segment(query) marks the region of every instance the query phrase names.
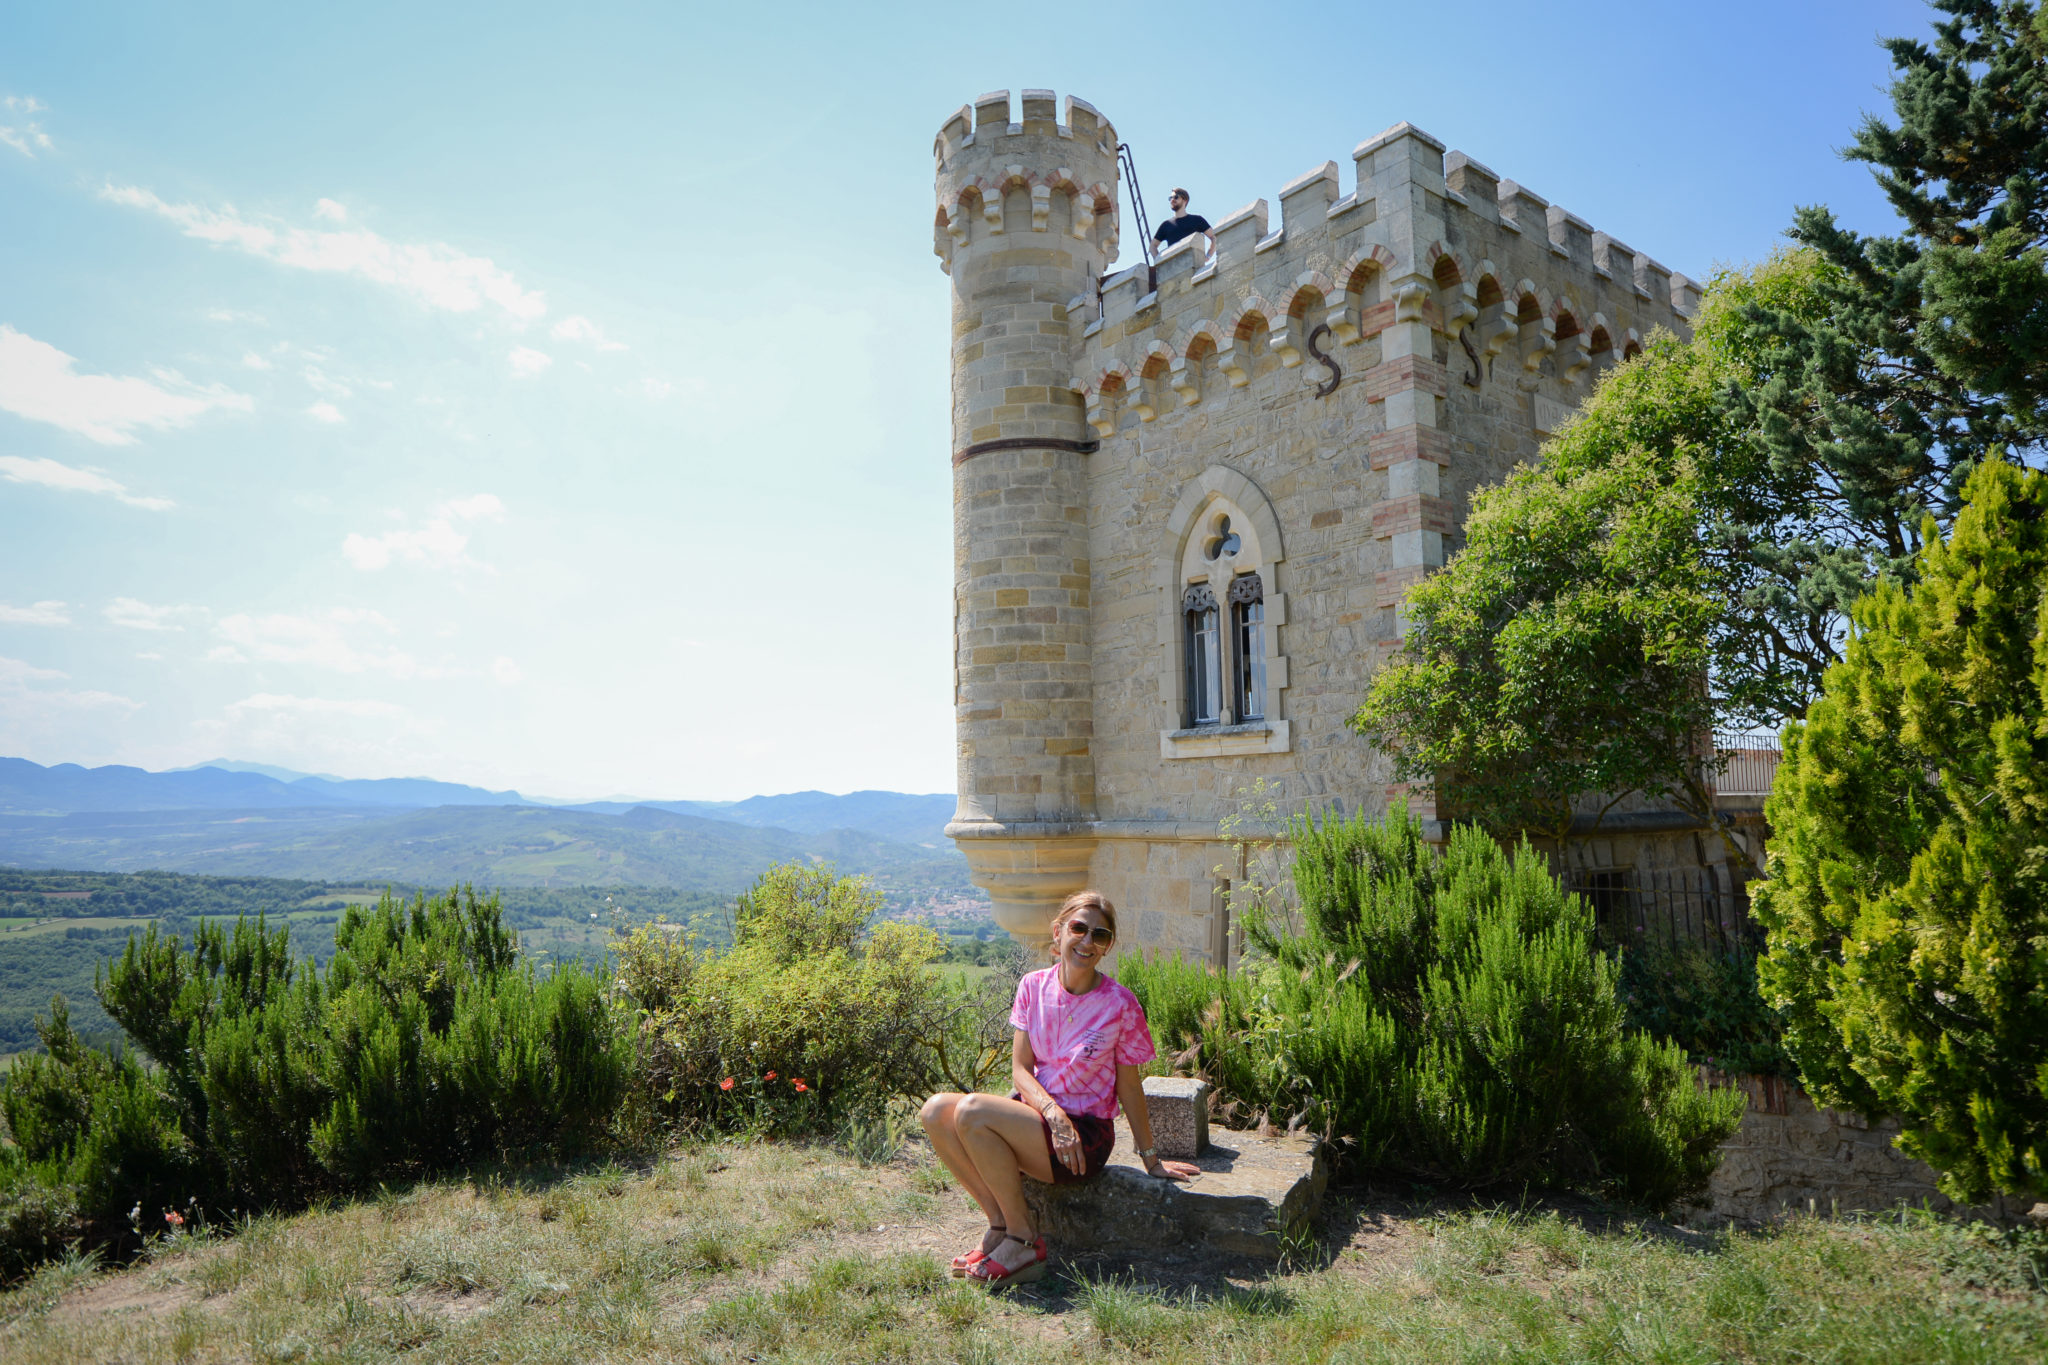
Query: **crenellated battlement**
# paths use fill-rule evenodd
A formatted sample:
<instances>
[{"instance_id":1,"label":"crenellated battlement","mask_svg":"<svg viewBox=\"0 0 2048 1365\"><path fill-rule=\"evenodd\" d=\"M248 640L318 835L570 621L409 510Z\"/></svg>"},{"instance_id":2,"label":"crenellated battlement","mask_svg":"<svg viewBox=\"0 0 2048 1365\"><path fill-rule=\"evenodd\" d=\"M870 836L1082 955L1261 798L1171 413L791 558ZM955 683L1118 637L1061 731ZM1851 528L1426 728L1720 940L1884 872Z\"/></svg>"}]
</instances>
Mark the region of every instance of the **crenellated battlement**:
<instances>
[{"instance_id":1,"label":"crenellated battlement","mask_svg":"<svg viewBox=\"0 0 2048 1365\"><path fill-rule=\"evenodd\" d=\"M1010 91L992 92L963 107L944 123L934 141L936 206L934 249L946 271L952 272L956 255L978 242L1047 232L1070 238L1098 252L1104 269L1118 250L1117 142L1114 128L1087 102L1068 96L1064 121L1055 117L1057 98L1052 90L1023 90L1020 119L1013 121Z\"/></svg>"},{"instance_id":2,"label":"crenellated battlement","mask_svg":"<svg viewBox=\"0 0 2048 1365\"><path fill-rule=\"evenodd\" d=\"M1431 332L1469 344L1491 373L1504 356L1518 375L1556 379L1561 400L1607 365L1628 357L1657 326L1683 332L1699 300L1695 283L1517 183L1404 122L1358 145L1348 194L1337 161L1327 161L1281 187L1277 223L1268 199L1258 199L1214 222L1215 252L1207 257L1199 237L1186 239L1164 252L1154 267L1131 266L1103 279L1097 300L1078 296L1069 303L1078 363L1073 383L1099 436L1110 436L1127 410L1145 421L1202 401L1204 369L1232 388L1249 383L1257 357L1294 369L1309 358L1308 339L1325 328L1338 349L1371 341L1395 323L1426 323Z\"/></svg>"}]
</instances>

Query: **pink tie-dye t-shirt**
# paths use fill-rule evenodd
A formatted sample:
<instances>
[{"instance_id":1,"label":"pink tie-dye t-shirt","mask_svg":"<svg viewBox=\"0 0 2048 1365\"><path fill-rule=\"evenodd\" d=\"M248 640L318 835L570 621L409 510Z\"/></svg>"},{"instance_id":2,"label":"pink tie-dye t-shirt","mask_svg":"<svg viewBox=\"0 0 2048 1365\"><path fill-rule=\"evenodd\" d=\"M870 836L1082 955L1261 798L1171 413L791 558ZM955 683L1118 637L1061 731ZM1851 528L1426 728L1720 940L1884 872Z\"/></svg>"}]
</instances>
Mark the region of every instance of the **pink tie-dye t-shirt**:
<instances>
[{"instance_id":1,"label":"pink tie-dye t-shirt","mask_svg":"<svg viewBox=\"0 0 2048 1365\"><path fill-rule=\"evenodd\" d=\"M1035 1061L1034 1076L1063 1110L1110 1120L1117 1114L1115 1080L1117 1064L1140 1065L1156 1054L1144 1011L1133 993L1105 974L1098 974L1098 985L1085 995L1072 995L1060 984L1057 967L1026 974L1020 982L1011 1018L1012 1027L1025 1031Z\"/></svg>"}]
</instances>

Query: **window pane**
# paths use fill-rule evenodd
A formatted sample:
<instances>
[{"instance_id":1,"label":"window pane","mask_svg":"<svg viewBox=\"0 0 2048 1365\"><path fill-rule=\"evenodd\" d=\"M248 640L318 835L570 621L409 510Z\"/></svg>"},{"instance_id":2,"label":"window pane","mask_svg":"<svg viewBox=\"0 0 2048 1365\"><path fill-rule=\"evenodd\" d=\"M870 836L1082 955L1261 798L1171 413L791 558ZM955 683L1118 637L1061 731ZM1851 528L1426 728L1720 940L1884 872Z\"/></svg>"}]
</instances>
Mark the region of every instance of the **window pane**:
<instances>
[{"instance_id":1,"label":"window pane","mask_svg":"<svg viewBox=\"0 0 2048 1365\"><path fill-rule=\"evenodd\" d=\"M1193 725L1214 724L1219 720L1222 685L1218 610L1211 606L1187 612L1187 692L1188 724Z\"/></svg>"},{"instance_id":2,"label":"window pane","mask_svg":"<svg viewBox=\"0 0 2048 1365\"><path fill-rule=\"evenodd\" d=\"M1233 603L1232 607L1234 646L1233 690L1237 719L1242 722L1264 719L1265 675L1263 633L1263 603L1259 601Z\"/></svg>"}]
</instances>

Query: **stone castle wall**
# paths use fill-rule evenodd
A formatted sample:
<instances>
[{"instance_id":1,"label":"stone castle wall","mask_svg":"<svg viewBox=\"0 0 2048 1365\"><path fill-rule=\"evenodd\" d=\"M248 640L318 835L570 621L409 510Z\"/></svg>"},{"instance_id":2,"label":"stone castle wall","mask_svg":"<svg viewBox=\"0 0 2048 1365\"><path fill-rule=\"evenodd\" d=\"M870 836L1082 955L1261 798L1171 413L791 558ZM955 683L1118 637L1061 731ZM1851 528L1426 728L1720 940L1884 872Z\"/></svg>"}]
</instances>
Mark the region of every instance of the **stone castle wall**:
<instances>
[{"instance_id":1,"label":"stone castle wall","mask_svg":"<svg viewBox=\"0 0 2048 1365\"><path fill-rule=\"evenodd\" d=\"M1136 921L1135 945L1201 954L1217 950L1217 880L1233 856L1217 829L1259 778L1284 811L1327 805L1377 810L1393 795L1384 758L1344 726L1401 630L1395 608L1403 591L1455 550L1471 493L1529 459L1598 378L1660 329L1683 333L1698 296L1691 282L1404 123L1356 148L1349 192L1334 161L1284 186L1277 223L1264 199L1217 220L1213 258L1197 238L1101 280L1074 243L1115 251L1114 131L1088 105L1055 126L1051 92L1026 92L1015 123L1006 91L983 97L941 129L935 247L954 279L956 492L962 805L952 830L1013 931L1033 931L1066 891L1097 884ZM1267 713L1259 724L1182 731L1179 600L1190 582L1226 585L1247 570L1261 576L1266 604ZM974 452L1015 427L1063 449ZM1203 560L1226 515L1244 543L1233 561ZM1086 702L1030 691L1085 672ZM1029 318L996 294L1029 287ZM1067 378L1047 391L1056 340ZM1056 278L1072 281L1062 307L1050 306ZM1069 532L1085 528L1085 565Z\"/></svg>"},{"instance_id":2,"label":"stone castle wall","mask_svg":"<svg viewBox=\"0 0 2048 1365\"><path fill-rule=\"evenodd\" d=\"M1939 1191L1934 1169L1901 1153L1892 1143L1901 1129L1894 1119L1873 1123L1852 1112L1817 1107L1799 1087L1775 1077L1728 1077L1713 1073L1707 1078L1718 1084L1735 1083L1747 1092L1751 1104L1739 1130L1722 1148L1722 1160L1709 1183L1706 1206L1686 1220L1701 1227L1756 1227L1790 1215L1883 1212L1902 1204L2007 1223L2016 1222L2025 1214L2025 1204L2001 1197L1979 1208L1957 1205Z\"/></svg>"}]
</instances>

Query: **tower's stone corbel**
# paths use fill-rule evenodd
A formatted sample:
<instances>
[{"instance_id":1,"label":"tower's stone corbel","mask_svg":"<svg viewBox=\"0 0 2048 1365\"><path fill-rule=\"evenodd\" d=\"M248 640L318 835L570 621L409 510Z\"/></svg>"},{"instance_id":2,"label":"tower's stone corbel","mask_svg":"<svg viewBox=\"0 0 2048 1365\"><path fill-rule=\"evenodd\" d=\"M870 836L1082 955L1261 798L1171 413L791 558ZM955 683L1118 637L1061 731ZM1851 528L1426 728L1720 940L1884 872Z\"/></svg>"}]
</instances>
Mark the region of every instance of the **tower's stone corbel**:
<instances>
[{"instance_id":1,"label":"tower's stone corbel","mask_svg":"<svg viewBox=\"0 0 2048 1365\"><path fill-rule=\"evenodd\" d=\"M1557 374L1567 383L1573 383L1591 365L1591 357L1588 345L1588 335L1583 331L1579 331L1568 337L1555 341Z\"/></svg>"},{"instance_id":2,"label":"tower's stone corbel","mask_svg":"<svg viewBox=\"0 0 2048 1365\"><path fill-rule=\"evenodd\" d=\"M1052 189L1048 184L1033 184L1030 189L1032 209L1032 231L1043 232L1048 229Z\"/></svg>"},{"instance_id":3,"label":"tower's stone corbel","mask_svg":"<svg viewBox=\"0 0 2048 1365\"><path fill-rule=\"evenodd\" d=\"M1245 387L1251 377L1249 366L1250 362L1248 343L1243 339L1232 336L1224 339L1217 349L1216 356L1219 371L1223 373L1232 387Z\"/></svg>"},{"instance_id":4,"label":"tower's stone corbel","mask_svg":"<svg viewBox=\"0 0 2048 1365\"><path fill-rule=\"evenodd\" d=\"M1199 362L1192 362L1184 355L1176 355L1168 364L1168 382L1184 406L1193 406L1201 400Z\"/></svg>"},{"instance_id":5,"label":"tower's stone corbel","mask_svg":"<svg viewBox=\"0 0 2048 1365\"><path fill-rule=\"evenodd\" d=\"M1100 439L1109 439L1115 435L1115 415L1109 396L1098 389L1092 388L1084 391L1085 419Z\"/></svg>"},{"instance_id":6,"label":"tower's stone corbel","mask_svg":"<svg viewBox=\"0 0 2048 1365\"><path fill-rule=\"evenodd\" d=\"M1283 367L1295 367L1300 365L1304 358L1300 342L1303 319L1284 316L1269 330L1268 343L1273 352L1278 356Z\"/></svg>"},{"instance_id":7,"label":"tower's stone corbel","mask_svg":"<svg viewBox=\"0 0 2048 1365\"><path fill-rule=\"evenodd\" d=\"M1524 370L1533 373L1539 371L1543 359L1556 351L1558 346L1555 336L1555 319L1542 317L1532 324L1524 325L1520 329L1523 346L1521 359Z\"/></svg>"},{"instance_id":8,"label":"tower's stone corbel","mask_svg":"<svg viewBox=\"0 0 2048 1365\"><path fill-rule=\"evenodd\" d=\"M1412 282L1399 286L1394 295L1395 309L1395 322L1400 323L1423 323L1428 321L1428 304L1432 290L1419 283Z\"/></svg>"},{"instance_id":9,"label":"tower's stone corbel","mask_svg":"<svg viewBox=\"0 0 2048 1365\"><path fill-rule=\"evenodd\" d=\"M1481 353L1490 359L1500 354L1518 334L1519 327L1506 302L1489 306L1480 311L1476 325Z\"/></svg>"},{"instance_id":10,"label":"tower's stone corbel","mask_svg":"<svg viewBox=\"0 0 2048 1365\"><path fill-rule=\"evenodd\" d=\"M1442 291L1441 311L1443 318L1442 330L1447 335L1455 337L1464 327L1478 319L1479 311L1476 301L1477 293L1476 282L1462 281Z\"/></svg>"}]
</instances>

